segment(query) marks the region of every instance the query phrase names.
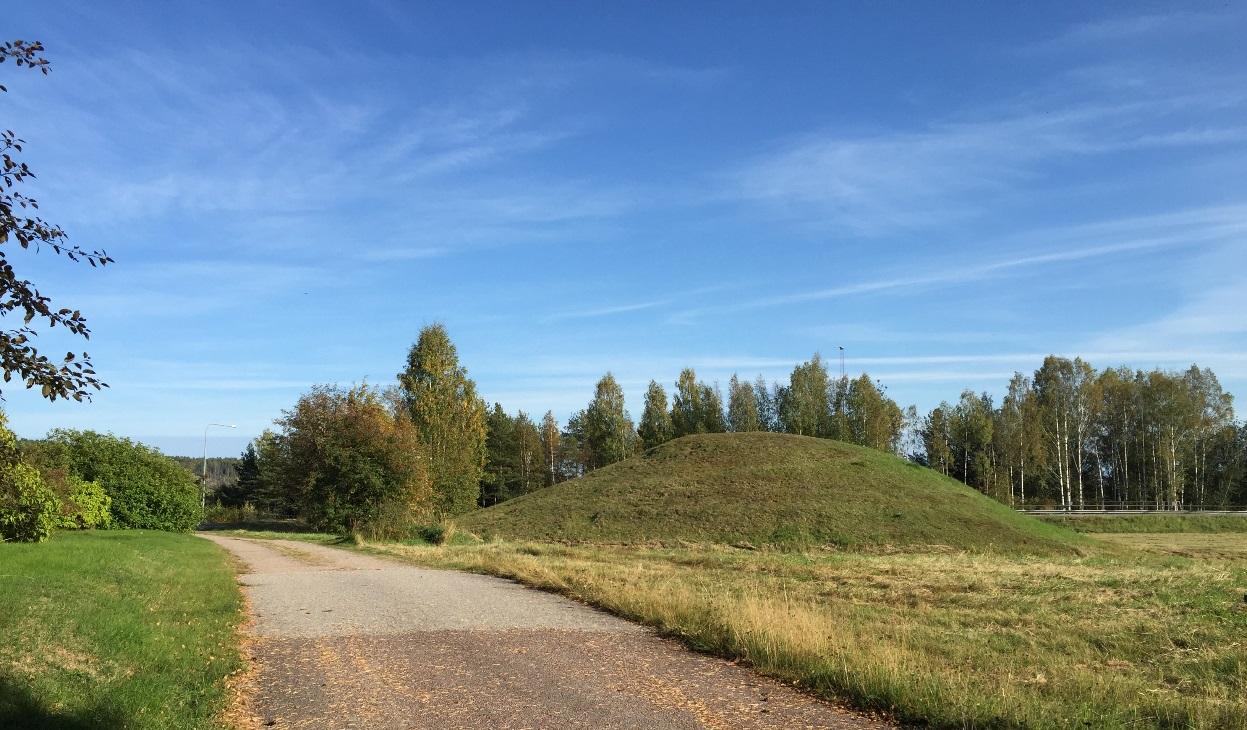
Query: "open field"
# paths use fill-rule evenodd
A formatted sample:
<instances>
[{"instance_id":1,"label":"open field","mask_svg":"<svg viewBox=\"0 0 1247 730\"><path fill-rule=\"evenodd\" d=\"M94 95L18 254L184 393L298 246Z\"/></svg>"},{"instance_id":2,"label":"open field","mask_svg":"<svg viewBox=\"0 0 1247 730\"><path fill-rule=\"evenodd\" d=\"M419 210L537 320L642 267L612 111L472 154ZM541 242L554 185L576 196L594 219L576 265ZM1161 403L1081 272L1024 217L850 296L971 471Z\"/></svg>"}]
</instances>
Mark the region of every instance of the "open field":
<instances>
[{"instance_id":1,"label":"open field","mask_svg":"<svg viewBox=\"0 0 1247 730\"><path fill-rule=\"evenodd\" d=\"M1145 553L1103 557L1008 557L959 553L780 553L705 546L671 549L496 543L443 548L372 544L367 549L429 566L457 568L510 577L533 586L561 592L661 629L704 651L746 660L765 673L864 708L889 710L898 718L943 727L1247 728L1247 562L1222 545L1197 557ZM1246 547L1247 535L1224 538Z\"/></svg>"},{"instance_id":2,"label":"open field","mask_svg":"<svg viewBox=\"0 0 1247 730\"><path fill-rule=\"evenodd\" d=\"M1234 532L1218 533L1194 533L1170 532L1166 533L1106 533L1098 535L1098 539L1134 550L1199 559L1218 559L1232 561L1247 561L1247 534ZM1247 602L1247 593L1243 598Z\"/></svg>"},{"instance_id":3,"label":"open field","mask_svg":"<svg viewBox=\"0 0 1247 730\"><path fill-rule=\"evenodd\" d=\"M141 531L59 532L46 544L0 544L0 728L211 728L220 726L217 717L226 700L225 678L241 666L235 633L241 599L227 555L215 545L191 535Z\"/></svg>"},{"instance_id":4,"label":"open field","mask_svg":"<svg viewBox=\"0 0 1247 730\"><path fill-rule=\"evenodd\" d=\"M1247 533L1247 516L1231 515L1150 514L1107 516L1089 515L1067 516L1045 516L1037 518L1049 523L1061 526L1084 533Z\"/></svg>"}]
</instances>

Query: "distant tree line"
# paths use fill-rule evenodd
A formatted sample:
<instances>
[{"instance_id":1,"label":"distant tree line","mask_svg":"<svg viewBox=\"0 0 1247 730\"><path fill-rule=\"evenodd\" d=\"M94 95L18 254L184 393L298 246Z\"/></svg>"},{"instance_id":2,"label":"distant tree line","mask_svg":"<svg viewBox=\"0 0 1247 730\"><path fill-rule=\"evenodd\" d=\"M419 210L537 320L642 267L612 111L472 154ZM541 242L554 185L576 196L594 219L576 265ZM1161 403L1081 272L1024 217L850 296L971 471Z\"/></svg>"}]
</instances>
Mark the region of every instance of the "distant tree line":
<instances>
[{"instance_id":1,"label":"distant tree line","mask_svg":"<svg viewBox=\"0 0 1247 730\"><path fill-rule=\"evenodd\" d=\"M236 482L238 457L208 457L207 462L207 472L205 480L203 457L190 456L169 456L178 463L204 485L210 494L228 488Z\"/></svg>"},{"instance_id":2,"label":"distant tree line","mask_svg":"<svg viewBox=\"0 0 1247 730\"><path fill-rule=\"evenodd\" d=\"M915 458L1009 504L1080 508L1118 505L1159 509L1200 508L1247 504L1247 427L1235 421L1231 395L1223 390L1212 370L1193 366L1183 372L1133 370L1123 367L1097 370L1084 360L1049 356L1032 376L1015 373L998 407L990 394L964 391L956 404L942 403L925 417L921 431L923 450Z\"/></svg>"},{"instance_id":3,"label":"distant tree line","mask_svg":"<svg viewBox=\"0 0 1247 730\"><path fill-rule=\"evenodd\" d=\"M1074 507L1127 502L1165 507L1224 504L1244 499L1244 428L1235 422L1230 400L1210 370L1194 368L1182 374L1117 369L1097 372L1083 361L1050 357L1032 377L1016 375L998 408L990 395L966 392L956 404L943 403L921 419L915 407L901 408L870 375L832 377L819 354L794 367L785 383L730 378L725 391L684 368L669 391L656 380L648 383L639 422L626 410L623 388L610 372L597 381L590 402L561 425L550 410L538 419L523 411L509 414L499 402L487 407L441 324L422 330L394 384L382 388L317 386L246 449L236 465L237 480L217 492L222 505L251 504L270 514L299 517L326 530L400 533L414 522L442 520L572 479L688 434L767 431L841 440L901 455L937 469L1007 503Z\"/></svg>"}]
</instances>

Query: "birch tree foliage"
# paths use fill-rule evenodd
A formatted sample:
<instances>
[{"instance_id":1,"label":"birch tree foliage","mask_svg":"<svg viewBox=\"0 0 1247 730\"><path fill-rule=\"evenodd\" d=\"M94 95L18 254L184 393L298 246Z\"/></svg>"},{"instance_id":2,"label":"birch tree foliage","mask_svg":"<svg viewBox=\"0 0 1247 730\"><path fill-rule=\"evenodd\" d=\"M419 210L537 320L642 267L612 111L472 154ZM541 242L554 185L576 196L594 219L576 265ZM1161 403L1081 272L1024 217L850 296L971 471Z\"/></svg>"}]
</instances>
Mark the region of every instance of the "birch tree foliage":
<instances>
[{"instance_id":1,"label":"birch tree foliage","mask_svg":"<svg viewBox=\"0 0 1247 730\"><path fill-rule=\"evenodd\" d=\"M457 352L443 325L435 324L424 328L409 352L406 370L398 375L403 400L429 454L429 470L440 513L446 516L461 514L477 507L486 454L486 408L465 368L459 364Z\"/></svg>"},{"instance_id":2,"label":"birch tree foliage","mask_svg":"<svg viewBox=\"0 0 1247 730\"><path fill-rule=\"evenodd\" d=\"M1000 406L991 414L994 430L988 445L975 425L982 420L974 412L991 408L988 401L977 407L965 397L951 412L945 404L929 413L924 434L927 462L986 492L1012 504L1053 506L1068 509L1114 505L1154 509L1231 506L1247 503L1247 485L1242 478L1247 465L1247 431L1235 423L1232 399L1210 370L1193 367L1181 372L1137 371L1122 367L1098 371L1084 360L1048 357L1031 378L1015 373Z\"/></svg>"},{"instance_id":3,"label":"birch tree foliage","mask_svg":"<svg viewBox=\"0 0 1247 730\"><path fill-rule=\"evenodd\" d=\"M638 433L643 448L648 449L670 440L673 436L673 430L671 414L668 408L668 399L665 390L657 381L651 380L647 388L642 416L638 429Z\"/></svg>"},{"instance_id":4,"label":"birch tree foliage","mask_svg":"<svg viewBox=\"0 0 1247 730\"><path fill-rule=\"evenodd\" d=\"M64 229L37 216L38 201L18 189L35 178L34 172L20 158L25 142L11 130L0 131L0 317L22 316L21 326L0 329L0 366L6 384L15 377L29 389L37 389L47 399L71 398L77 401L90 400L92 392L108 386L97 377L88 353L67 352L63 358L53 359L39 352L33 343L40 325L52 329L60 326L74 335L89 339L90 329L80 311L67 307L58 307L29 280L20 277L13 265L14 244L24 251L35 252L46 250L75 262L85 262L95 268L114 262L103 250L87 250L70 243ZM41 43L17 40L0 44L0 65L11 59L15 66L47 74L50 66ZM1 84L0 92L8 92Z\"/></svg>"},{"instance_id":5,"label":"birch tree foliage","mask_svg":"<svg viewBox=\"0 0 1247 730\"><path fill-rule=\"evenodd\" d=\"M613 375L609 372L596 384L594 397L584 412L584 432L591 460L591 468L599 468L628 458L632 454L637 439L633 424L625 408L624 393Z\"/></svg>"},{"instance_id":6,"label":"birch tree foliage","mask_svg":"<svg viewBox=\"0 0 1247 730\"><path fill-rule=\"evenodd\" d=\"M734 373L729 382L728 418L730 429L734 432L750 432L763 430L758 403L753 387L747 382L741 382Z\"/></svg>"},{"instance_id":7,"label":"birch tree foliage","mask_svg":"<svg viewBox=\"0 0 1247 730\"><path fill-rule=\"evenodd\" d=\"M832 426L829 392L831 383L820 355L816 353L811 360L795 367L790 377L790 382L780 405L780 419L786 432L801 435L821 437L831 437Z\"/></svg>"},{"instance_id":8,"label":"birch tree foliage","mask_svg":"<svg viewBox=\"0 0 1247 730\"><path fill-rule=\"evenodd\" d=\"M685 368L679 375L672 399L671 420L673 437L677 437L704 432L703 405L703 391L692 368Z\"/></svg>"},{"instance_id":9,"label":"birch tree foliage","mask_svg":"<svg viewBox=\"0 0 1247 730\"><path fill-rule=\"evenodd\" d=\"M559 472L557 465L561 442L561 435L557 421L552 411L548 410L543 417L540 429L540 436L546 485L552 485L558 481Z\"/></svg>"}]
</instances>

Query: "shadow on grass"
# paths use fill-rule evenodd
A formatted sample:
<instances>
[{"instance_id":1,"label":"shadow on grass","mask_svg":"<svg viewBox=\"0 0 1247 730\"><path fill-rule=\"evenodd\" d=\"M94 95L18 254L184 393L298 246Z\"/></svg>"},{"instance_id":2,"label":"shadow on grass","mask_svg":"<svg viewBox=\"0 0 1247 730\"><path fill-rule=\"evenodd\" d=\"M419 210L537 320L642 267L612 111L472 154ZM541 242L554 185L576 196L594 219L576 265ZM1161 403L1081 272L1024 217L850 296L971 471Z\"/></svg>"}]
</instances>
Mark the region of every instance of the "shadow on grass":
<instances>
[{"instance_id":1,"label":"shadow on grass","mask_svg":"<svg viewBox=\"0 0 1247 730\"><path fill-rule=\"evenodd\" d=\"M268 532L303 533L311 533L316 531L304 523L290 519L274 519L270 520L259 519L255 520L224 523L216 522L204 522L197 528L202 531L225 530L244 530Z\"/></svg>"},{"instance_id":2,"label":"shadow on grass","mask_svg":"<svg viewBox=\"0 0 1247 730\"><path fill-rule=\"evenodd\" d=\"M21 728L25 730L108 730L114 728L124 727L128 724L125 717L114 709L99 705L70 711L56 710L46 706L30 692L30 688L8 676L0 675L0 728Z\"/></svg>"}]
</instances>

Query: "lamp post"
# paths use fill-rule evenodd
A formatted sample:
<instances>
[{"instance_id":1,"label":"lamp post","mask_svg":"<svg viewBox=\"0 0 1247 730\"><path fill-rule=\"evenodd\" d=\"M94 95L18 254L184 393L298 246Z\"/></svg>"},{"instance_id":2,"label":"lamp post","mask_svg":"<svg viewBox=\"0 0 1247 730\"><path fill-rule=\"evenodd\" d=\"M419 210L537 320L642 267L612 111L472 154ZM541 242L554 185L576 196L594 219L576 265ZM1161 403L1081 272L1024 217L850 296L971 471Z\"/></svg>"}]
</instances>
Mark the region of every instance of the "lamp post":
<instances>
[{"instance_id":1,"label":"lamp post","mask_svg":"<svg viewBox=\"0 0 1247 730\"><path fill-rule=\"evenodd\" d=\"M205 427L204 434L203 469L201 479L201 510L206 508L207 458L207 445L208 431L210 427L237 428L235 424L208 423Z\"/></svg>"}]
</instances>

